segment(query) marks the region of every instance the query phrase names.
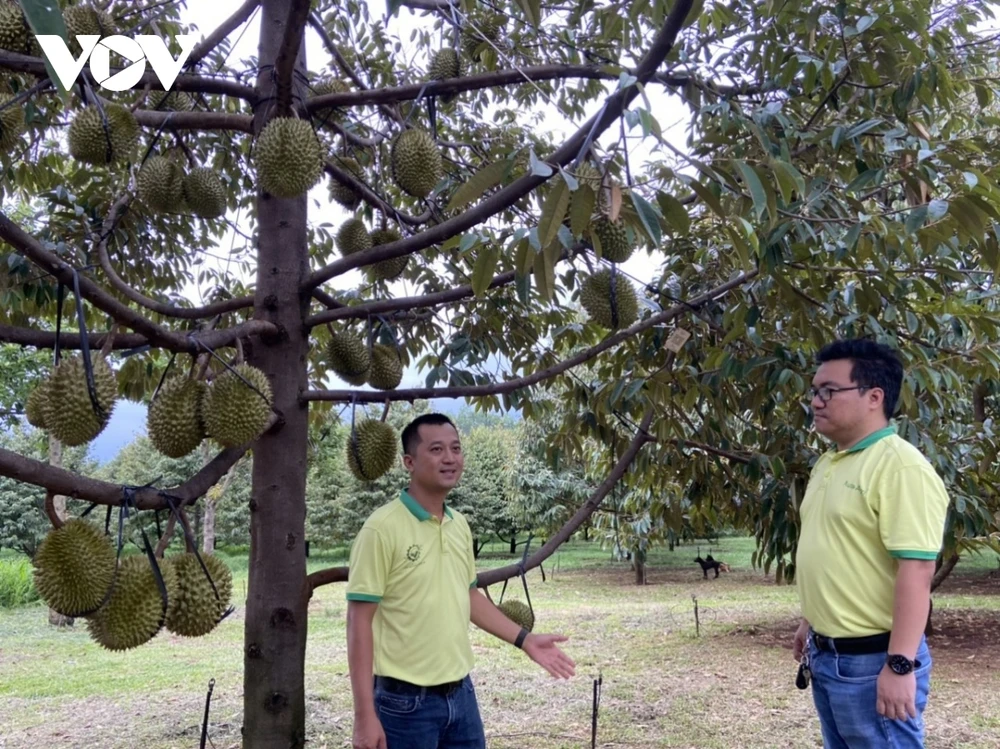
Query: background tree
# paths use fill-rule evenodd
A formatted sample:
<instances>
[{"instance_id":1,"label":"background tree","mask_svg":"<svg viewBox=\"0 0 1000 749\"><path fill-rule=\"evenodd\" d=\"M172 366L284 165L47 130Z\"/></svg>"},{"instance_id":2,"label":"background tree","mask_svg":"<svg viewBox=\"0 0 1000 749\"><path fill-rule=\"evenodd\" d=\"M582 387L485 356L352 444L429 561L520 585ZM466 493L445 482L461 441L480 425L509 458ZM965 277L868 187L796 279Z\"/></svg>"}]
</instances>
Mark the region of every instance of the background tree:
<instances>
[{"instance_id":1,"label":"background tree","mask_svg":"<svg viewBox=\"0 0 1000 749\"><path fill-rule=\"evenodd\" d=\"M585 465L594 491L527 561L537 566L586 522L620 481L638 518L664 497L664 526L675 528L675 500L758 533L760 562L790 580L802 483L818 448L803 400L816 348L837 335L868 335L904 348L909 368L899 429L944 468L955 466L954 543L967 546L992 542L981 525L997 502L989 420L966 422L969 388L1000 380L990 285L999 259L995 40L974 29L991 12L987 3L725 4L644 1L618 5L402 0L374 18L365 3L249 0L193 50L167 98L151 73L120 95L99 88L88 66L71 92L62 92L26 37L0 53L4 79L2 239L27 271L8 286L17 303L0 307L0 341L43 349L107 348L122 397L146 401L164 375L203 374L213 380L244 359L267 375L271 419L257 439L224 449L180 484L139 490L134 499L141 510L165 509L164 488L186 506L194 505L253 446L248 512L250 574L245 616L243 737L247 748L302 746L306 738L304 680L308 600L315 586L346 580L343 567L306 574L305 550L310 438L338 404L396 404L436 398L465 398L484 411L519 410L526 421L546 425L544 458L557 478L564 466ZM425 375L426 387L362 388L354 375L334 386L331 340L348 331ZM91 502L120 504L120 484L84 478L0 448L0 474ZM178 4L109 3L110 23L126 36L150 25L171 40L185 30ZM167 210L145 166L169 175L208 167L211 198ZM415 130L429 153L407 177L391 163L400 131ZM253 16L260 21L250 80L231 54L230 37ZM66 34L61 11L40 0L22 0L32 30ZM686 144L657 118L665 91L687 107ZM104 123L112 104L134 113L136 137L112 143ZM100 137L88 156L67 157L67 129L79 119ZM293 149L265 158L274 122L305 133ZM354 213L334 229L310 211L328 194ZM324 61L306 60L306 32L323 44ZM509 566L481 573L481 587L517 573ZM448 46L466 63L456 70L434 54ZM371 488L371 504L396 484L386 474ZM233 246L215 260L232 228Z\"/></svg>"}]
</instances>

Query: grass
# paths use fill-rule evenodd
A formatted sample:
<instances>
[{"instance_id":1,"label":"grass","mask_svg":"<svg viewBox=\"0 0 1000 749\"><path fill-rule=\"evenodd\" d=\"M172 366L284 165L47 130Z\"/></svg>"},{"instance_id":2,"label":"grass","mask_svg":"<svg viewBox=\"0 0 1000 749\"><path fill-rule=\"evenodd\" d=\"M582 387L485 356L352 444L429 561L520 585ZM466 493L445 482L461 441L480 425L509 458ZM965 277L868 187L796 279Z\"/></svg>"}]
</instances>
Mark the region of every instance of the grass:
<instances>
[{"instance_id":1,"label":"grass","mask_svg":"<svg viewBox=\"0 0 1000 749\"><path fill-rule=\"evenodd\" d=\"M473 628L477 685L491 749L589 747L594 678L602 678L597 746L761 749L821 746L809 694L793 689L794 665L788 648L798 608L794 589L749 568L752 539L722 539L717 545L701 542L701 551L733 565L733 572L705 581L694 561L697 545L654 551L649 562L647 586L635 586L628 564L615 562L597 544L571 543L546 565L546 583L537 569L527 575L540 630L568 633L567 651L577 660L577 678L556 683L520 653ZM36 603L0 613L0 748L15 749L40 746L165 749L197 746L208 681L215 678L209 733L216 748L239 747L242 706L242 607L206 638L183 639L164 632L140 650L110 654L89 641L83 620L67 631L47 626L45 609ZM1000 625L1000 581L993 575L996 559L966 560L934 599L939 634L931 641L935 662L933 690L927 714L928 749L995 749L1000 728L1000 676L983 633ZM315 748L349 746L352 710L346 660L343 585L319 588L310 604L306 686L309 745ZM246 558L238 554L225 556L235 572L235 602L245 598ZM309 569L343 563L343 549L312 556ZM482 569L511 561L500 545L484 550ZM696 633L692 595L697 597L701 633ZM507 594L523 597L519 582Z\"/></svg>"},{"instance_id":2,"label":"grass","mask_svg":"<svg viewBox=\"0 0 1000 749\"><path fill-rule=\"evenodd\" d=\"M19 557L10 556L5 558L0 558L0 609L13 608L39 601L39 597L33 583L31 565L29 560L23 556Z\"/></svg>"}]
</instances>

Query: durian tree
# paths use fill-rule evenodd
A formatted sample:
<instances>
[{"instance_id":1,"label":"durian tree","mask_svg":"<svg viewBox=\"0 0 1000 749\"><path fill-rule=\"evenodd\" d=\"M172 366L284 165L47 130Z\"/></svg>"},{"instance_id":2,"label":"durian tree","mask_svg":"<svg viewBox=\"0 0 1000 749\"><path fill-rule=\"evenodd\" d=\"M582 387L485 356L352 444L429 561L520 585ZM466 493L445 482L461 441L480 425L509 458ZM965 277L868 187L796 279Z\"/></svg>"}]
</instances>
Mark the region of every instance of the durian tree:
<instances>
[{"instance_id":1,"label":"durian tree","mask_svg":"<svg viewBox=\"0 0 1000 749\"><path fill-rule=\"evenodd\" d=\"M647 0L625 4L393 0L386 10L355 1L248 0L195 46L168 94L148 70L129 91L101 89L89 64L68 93L54 78L31 33L134 35L148 28L171 40L186 31L179 3L0 2L0 137L4 198L0 229L5 257L0 341L52 353L53 368L35 387L39 407L28 419L69 445L95 439L120 398L148 401L150 442L172 458L211 443L217 455L175 486L120 486L0 449L0 474L85 503L172 514L178 523L245 453L252 452L250 578L245 613L243 744L252 749L304 745L307 601L348 574L340 568L307 574L303 545L311 436L338 419L352 427L342 460L359 481L376 482L398 463L398 433L386 419L394 403L461 397L485 411L518 409L527 420L553 424L545 452L555 466L585 459L598 486L527 563L537 566L589 518L618 483L637 497L670 496L667 487L683 486L685 501L758 530L762 559L784 562L795 544L795 502L816 449L804 401L814 351L837 334L870 335L901 346L911 367L901 411L904 433L954 473L952 544L986 543L996 526L996 448L990 419L967 418L970 388L992 393L1000 376L997 318L990 286L1000 261L995 38L980 29L992 12L987 2L714 3ZM162 580L145 559L117 566L107 537L81 522L57 519L37 577L44 597L60 594L106 648L140 647L162 627L195 637L217 623L232 592L217 565L205 576L191 553L161 556ZM258 51L245 66L229 57L235 38L252 17L259 20ZM667 100L684 107L687 134L677 135L661 110ZM482 587L518 573L512 565L481 574ZM426 387L400 388L407 367L426 375ZM345 210L335 227L314 217L333 204ZM306 35L321 41L325 59L306 59ZM628 269L637 258L655 270L641 279ZM366 415L364 404L385 404L381 417ZM341 281L356 269L363 279L351 288Z\"/></svg>"}]
</instances>

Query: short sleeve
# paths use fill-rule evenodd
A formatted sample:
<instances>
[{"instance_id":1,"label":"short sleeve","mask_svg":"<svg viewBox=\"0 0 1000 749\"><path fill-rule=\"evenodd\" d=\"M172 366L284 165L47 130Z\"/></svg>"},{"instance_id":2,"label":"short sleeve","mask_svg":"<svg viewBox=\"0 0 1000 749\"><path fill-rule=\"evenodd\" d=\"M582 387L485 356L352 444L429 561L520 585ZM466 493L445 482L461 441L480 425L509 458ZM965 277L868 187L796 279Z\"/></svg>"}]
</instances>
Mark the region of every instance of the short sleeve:
<instances>
[{"instance_id":1,"label":"short sleeve","mask_svg":"<svg viewBox=\"0 0 1000 749\"><path fill-rule=\"evenodd\" d=\"M391 565L391 550L383 536L377 529L366 526L361 529L352 546L349 561L349 571L346 596L348 601L354 601L378 603L383 597Z\"/></svg>"},{"instance_id":2,"label":"short sleeve","mask_svg":"<svg viewBox=\"0 0 1000 749\"><path fill-rule=\"evenodd\" d=\"M927 464L905 466L896 470L883 481L879 488L878 506L880 535L883 543L890 555L898 559L935 560L941 549L949 499L943 482L931 466Z\"/></svg>"}]
</instances>

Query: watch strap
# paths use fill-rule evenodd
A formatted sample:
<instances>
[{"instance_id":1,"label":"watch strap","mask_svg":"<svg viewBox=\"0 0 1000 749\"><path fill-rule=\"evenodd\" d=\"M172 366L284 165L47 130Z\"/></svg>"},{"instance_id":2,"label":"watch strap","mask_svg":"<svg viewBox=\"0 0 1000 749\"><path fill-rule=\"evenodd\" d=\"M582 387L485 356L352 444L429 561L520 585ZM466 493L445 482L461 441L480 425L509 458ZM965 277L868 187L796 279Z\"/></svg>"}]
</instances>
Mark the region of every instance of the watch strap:
<instances>
[{"instance_id":1,"label":"watch strap","mask_svg":"<svg viewBox=\"0 0 1000 749\"><path fill-rule=\"evenodd\" d=\"M526 628L522 627L515 641L514 642L514 646L520 649L523 645L524 640L525 640L529 633L529 632Z\"/></svg>"}]
</instances>

